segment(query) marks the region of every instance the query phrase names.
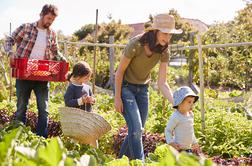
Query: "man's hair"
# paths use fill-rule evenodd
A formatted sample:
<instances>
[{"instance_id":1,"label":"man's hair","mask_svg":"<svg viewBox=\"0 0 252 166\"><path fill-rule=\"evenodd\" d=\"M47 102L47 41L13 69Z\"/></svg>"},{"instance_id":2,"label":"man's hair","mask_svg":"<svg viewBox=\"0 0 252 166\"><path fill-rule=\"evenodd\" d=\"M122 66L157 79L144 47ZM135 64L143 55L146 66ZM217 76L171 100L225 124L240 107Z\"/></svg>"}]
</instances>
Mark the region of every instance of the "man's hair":
<instances>
[{"instance_id":1,"label":"man's hair","mask_svg":"<svg viewBox=\"0 0 252 166\"><path fill-rule=\"evenodd\" d=\"M47 5L44 5L40 14L42 16L44 16L50 13L55 16L58 16L58 9L55 5L49 4L45 4Z\"/></svg>"}]
</instances>

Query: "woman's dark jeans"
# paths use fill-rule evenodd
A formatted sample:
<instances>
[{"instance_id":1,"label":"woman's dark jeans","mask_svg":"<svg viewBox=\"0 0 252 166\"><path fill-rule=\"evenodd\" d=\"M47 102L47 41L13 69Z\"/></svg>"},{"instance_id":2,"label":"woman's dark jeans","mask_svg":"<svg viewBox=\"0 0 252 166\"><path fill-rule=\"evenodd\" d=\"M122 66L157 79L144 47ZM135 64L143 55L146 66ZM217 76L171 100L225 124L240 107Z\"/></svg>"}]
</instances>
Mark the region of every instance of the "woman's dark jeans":
<instances>
[{"instance_id":1,"label":"woman's dark jeans","mask_svg":"<svg viewBox=\"0 0 252 166\"><path fill-rule=\"evenodd\" d=\"M127 82L123 82L122 88L122 92L123 112L124 120L125 118L128 128L128 134L121 147L119 157L121 157L124 155L128 156L131 159L137 159L144 160L144 152L143 148L142 135L145 123L148 116L148 104L149 100L148 85L144 85L132 84Z\"/></svg>"}]
</instances>

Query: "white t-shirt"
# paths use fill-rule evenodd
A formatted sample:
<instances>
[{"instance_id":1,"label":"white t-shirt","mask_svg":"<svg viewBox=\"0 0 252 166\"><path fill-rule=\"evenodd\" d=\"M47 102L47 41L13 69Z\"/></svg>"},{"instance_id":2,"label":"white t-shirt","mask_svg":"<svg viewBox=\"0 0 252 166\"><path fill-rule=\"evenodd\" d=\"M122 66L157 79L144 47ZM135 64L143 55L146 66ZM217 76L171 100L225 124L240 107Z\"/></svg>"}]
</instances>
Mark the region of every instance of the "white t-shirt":
<instances>
[{"instance_id":1,"label":"white t-shirt","mask_svg":"<svg viewBox=\"0 0 252 166\"><path fill-rule=\"evenodd\" d=\"M177 109L171 116L169 120L165 129L165 133L166 141L168 144L172 142L174 142L181 145L182 147L182 149L190 149L192 144L198 143L197 142L194 132L194 116L192 112L189 113L189 116L182 115Z\"/></svg>"},{"instance_id":2,"label":"white t-shirt","mask_svg":"<svg viewBox=\"0 0 252 166\"><path fill-rule=\"evenodd\" d=\"M30 59L36 59L43 60L45 55L46 45L47 44L46 39L47 30L45 29L41 29L37 28L38 30L38 32L36 40L33 48L30 55Z\"/></svg>"}]
</instances>

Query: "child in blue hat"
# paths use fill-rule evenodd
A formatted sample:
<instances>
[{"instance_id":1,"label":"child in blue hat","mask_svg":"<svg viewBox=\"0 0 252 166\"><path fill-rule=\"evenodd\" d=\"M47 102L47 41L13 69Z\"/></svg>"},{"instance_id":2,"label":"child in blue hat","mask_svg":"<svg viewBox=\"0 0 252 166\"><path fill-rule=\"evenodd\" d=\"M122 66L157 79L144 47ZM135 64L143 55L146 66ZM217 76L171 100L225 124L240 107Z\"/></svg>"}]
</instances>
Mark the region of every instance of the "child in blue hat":
<instances>
[{"instance_id":1,"label":"child in blue hat","mask_svg":"<svg viewBox=\"0 0 252 166\"><path fill-rule=\"evenodd\" d=\"M198 100L199 97L188 87L184 86L179 88L174 92L173 96L174 104L173 108L177 109L176 110L171 116L169 120L165 129L165 132L166 142L177 150L180 151L185 151L190 153L194 152L197 154L201 153L200 152L200 148L197 142L197 140L194 133L194 118L193 111L192 111L194 103Z\"/></svg>"}]
</instances>

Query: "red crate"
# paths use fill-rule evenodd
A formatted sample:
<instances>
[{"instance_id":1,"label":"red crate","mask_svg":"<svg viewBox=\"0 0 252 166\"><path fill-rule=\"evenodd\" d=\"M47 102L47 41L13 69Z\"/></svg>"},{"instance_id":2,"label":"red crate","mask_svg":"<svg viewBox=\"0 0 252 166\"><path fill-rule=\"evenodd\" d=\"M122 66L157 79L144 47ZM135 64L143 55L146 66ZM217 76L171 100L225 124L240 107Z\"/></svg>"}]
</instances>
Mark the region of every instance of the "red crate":
<instances>
[{"instance_id":1,"label":"red crate","mask_svg":"<svg viewBox=\"0 0 252 166\"><path fill-rule=\"evenodd\" d=\"M12 73L12 77L13 77L24 80L32 80L47 81L62 82L66 81L66 77L65 77L69 69L69 63L64 61L60 61L42 60L23 58L14 58L11 62Z\"/></svg>"}]
</instances>

